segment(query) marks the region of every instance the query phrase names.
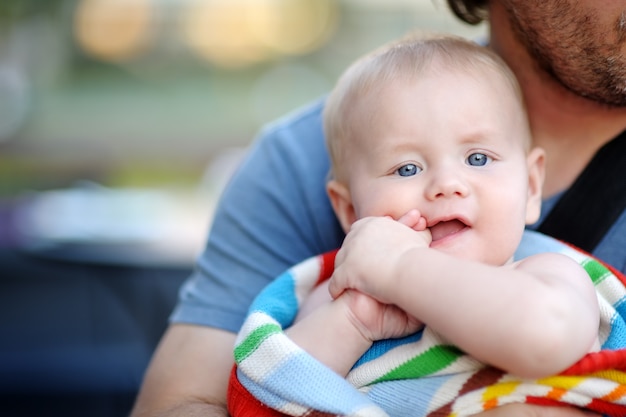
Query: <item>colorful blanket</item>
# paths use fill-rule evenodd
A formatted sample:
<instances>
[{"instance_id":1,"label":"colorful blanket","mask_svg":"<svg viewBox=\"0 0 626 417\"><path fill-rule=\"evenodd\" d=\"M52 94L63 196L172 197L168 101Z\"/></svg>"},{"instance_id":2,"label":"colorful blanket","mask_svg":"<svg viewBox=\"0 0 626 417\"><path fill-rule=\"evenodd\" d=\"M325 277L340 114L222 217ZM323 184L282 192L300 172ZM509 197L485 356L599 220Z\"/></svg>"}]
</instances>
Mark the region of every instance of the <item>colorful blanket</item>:
<instances>
[{"instance_id":1,"label":"colorful blanket","mask_svg":"<svg viewBox=\"0 0 626 417\"><path fill-rule=\"evenodd\" d=\"M405 338L377 341L356 364L345 379L320 363L292 342L282 331L292 324L302 301L313 288L332 274L335 252L313 257L290 269L268 286L256 299L238 336L234 353L236 364L229 386L229 411L233 417L308 416L357 416L361 417L440 416L460 417L472 415L508 403L521 402L545 405L573 405L609 416L626 416L626 281L623 275L576 249L549 238L552 250L566 254L584 266L596 287L601 311L600 340L603 350L587 355L561 374L536 380L524 380L479 362L443 340L428 328Z\"/></svg>"}]
</instances>

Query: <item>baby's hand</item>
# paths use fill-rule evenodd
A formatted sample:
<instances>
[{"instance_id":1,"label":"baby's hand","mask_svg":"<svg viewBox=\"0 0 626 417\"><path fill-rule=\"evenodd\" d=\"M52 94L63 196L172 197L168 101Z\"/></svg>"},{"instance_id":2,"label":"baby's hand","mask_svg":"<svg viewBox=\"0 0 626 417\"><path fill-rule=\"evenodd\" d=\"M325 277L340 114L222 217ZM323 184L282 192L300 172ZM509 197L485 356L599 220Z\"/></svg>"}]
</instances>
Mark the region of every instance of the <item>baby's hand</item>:
<instances>
[{"instance_id":1,"label":"baby's hand","mask_svg":"<svg viewBox=\"0 0 626 417\"><path fill-rule=\"evenodd\" d=\"M382 339L402 337L415 332L424 325L416 319L407 315L404 311L393 305L383 304L364 294L353 290L347 290L335 302L344 303L347 309L349 320L367 340L373 341ZM332 301L328 289L328 281L325 281L312 291L310 295L304 302L295 320L296 323L322 305Z\"/></svg>"},{"instance_id":2,"label":"baby's hand","mask_svg":"<svg viewBox=\"0 0 626 417\"><path fill-rule=\"evenodd\" d=\"M370 297L364 294L354 290L347 290L334 302L344 302L348 308L349 320L366 339L372 342L378 340L402 337L414 333L422 327L423 323L405 313L404 311L393 305L381 303Z\"/></svg>"},{"instance_id":3,"label":"baby's hand","mask_svg":"<svg viewBox=\"0 0 626 417\"><path fill-rule=\"evenodd\" d=\"M394 286L394 271L400 257L409 250L416 248L428 248L432 240L430 232L426 227L426 222L416 209L409 212L396 221L388 217L371 217L360 219L354 223L335 259L335 270L330 282L329 289L333 298L337 297L346 289L352 288L369 295L381 302L388 304L393 304L394 300L386 298L388 290Z\"/></svg>"}]
</instances>

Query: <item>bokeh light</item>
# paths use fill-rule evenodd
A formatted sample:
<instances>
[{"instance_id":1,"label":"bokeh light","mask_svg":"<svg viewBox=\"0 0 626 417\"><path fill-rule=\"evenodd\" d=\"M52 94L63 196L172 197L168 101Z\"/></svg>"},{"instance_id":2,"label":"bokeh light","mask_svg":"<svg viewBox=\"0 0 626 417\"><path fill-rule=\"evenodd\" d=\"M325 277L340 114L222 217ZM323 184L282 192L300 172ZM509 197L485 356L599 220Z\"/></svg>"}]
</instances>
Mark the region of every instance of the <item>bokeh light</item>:
<instances>
[{"instance_id":1,"label":"bokeh light","mask_svg":"<svg viewBox=\"0 0 626 417\"><path fill-rule=\"evenodd\" d=\"M268 58L268 50L258 42L252 30L249 17L253 14L257 1L241 0L222 1L218 0L197 0L190 3L182 15L181 22L181 31L185 41L195 54L202 58L219 65L230 67L245 66Z\"/></svg>"},{"instance_id":2,"label":"bokeh light","mask_svg":"<svg viewBox=\"0 0 626 417\"><path fill-rule=\"evenodd\" d=\"M105 61L124 61L137 55L147 47L150 41L155 12L155 9L151 0L81 0L76 9L74 23L75 38L86 53Z\"/></svg>"},{"instance_id":3,"label":"bokeh light","mask_svg":"<svg viewBox=\"0 0 626 417\"><path fill-rule=\"evenodd\" d=\"M338 13L337 2L330 0L195 0L188 5L181 20L181 31L186 43L200 57L218 66L231 67L239 67L270 59L278 55L295 55L310 52L323 44L330 36L334 29Z\"/></svg>"},{"instance_id":4,"label":"bokeh light","mask_svg":"<svg viewBox=\"0 0 626 417\"><path fill-rule=\"evenodd\" d=\"M338 16L337 2L332 0L267 0L258 2L260 6L257 11L256 25L252 26L258 40L279 53L296 55L308 53L316 49L330 37L334 31ZM265 16L260 15L265 12Z\"/></svg>"}]
</instances>

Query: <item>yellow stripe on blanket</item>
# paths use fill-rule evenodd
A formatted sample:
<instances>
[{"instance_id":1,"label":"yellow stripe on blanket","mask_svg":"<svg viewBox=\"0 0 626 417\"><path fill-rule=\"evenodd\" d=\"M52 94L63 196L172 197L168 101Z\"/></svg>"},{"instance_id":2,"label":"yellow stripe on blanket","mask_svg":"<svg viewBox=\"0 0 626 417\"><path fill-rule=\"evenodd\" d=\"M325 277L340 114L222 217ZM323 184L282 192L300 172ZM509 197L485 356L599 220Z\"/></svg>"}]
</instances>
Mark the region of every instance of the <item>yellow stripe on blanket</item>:
<instances>
[{"instance_id":1,"label":"yellow stripe on blanket","mask_svg":"<svg viewBox=\"0 0 626 417\"><path fill-rule=\"evenodd\" d=\"M506 381L508 382L503 382L487 387L484 392L482 397L483 399L483 409L488 410L497 407L499 403L498 399L509 395L513 393L520 384L520 382L516 381Z\"/></svg>"}]
</instances>

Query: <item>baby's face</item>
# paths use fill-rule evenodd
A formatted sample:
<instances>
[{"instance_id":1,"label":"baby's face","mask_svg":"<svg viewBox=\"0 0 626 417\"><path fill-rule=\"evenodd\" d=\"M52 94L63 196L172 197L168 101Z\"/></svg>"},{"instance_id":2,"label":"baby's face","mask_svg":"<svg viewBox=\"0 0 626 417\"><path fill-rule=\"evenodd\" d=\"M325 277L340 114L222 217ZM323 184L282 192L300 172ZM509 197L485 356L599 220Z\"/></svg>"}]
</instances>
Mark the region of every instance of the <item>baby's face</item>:
<instances>
[{"instance_id":1,"label":"baby's face","mask_svg":"<svg viewBox=\"0 0 626 417\"><path fill-rule=\"evenodd\" d=\"M527 159L529 143L529 129L520 104L505 81L492 73L468 73L446 71L422 76L416 81L395 81L357 103L354 134L348 145L349 152L344 165L356 218L371 216L390 216L396 219L412 209L418 209L426 219L433 237L432 247L461 257L500 265L509 260L518 244L527 220L527 205L529 194L529 169Z\"/></svg>"}]
</instances>

